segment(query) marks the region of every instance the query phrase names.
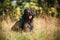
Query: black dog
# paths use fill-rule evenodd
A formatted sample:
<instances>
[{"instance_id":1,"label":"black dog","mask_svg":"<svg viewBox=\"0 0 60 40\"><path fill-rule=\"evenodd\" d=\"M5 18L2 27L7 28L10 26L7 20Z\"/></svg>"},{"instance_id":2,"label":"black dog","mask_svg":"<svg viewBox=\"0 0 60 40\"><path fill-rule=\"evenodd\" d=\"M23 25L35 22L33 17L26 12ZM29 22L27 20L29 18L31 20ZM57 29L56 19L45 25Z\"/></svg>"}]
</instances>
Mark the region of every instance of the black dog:
<instances>
[{"instance_id":1,"label":"black dog","mask_svg":"<svg viewBox=\"0 0 60 40\"><path fill-rule=\"evenodd\" d=\"M21 19L17 22L15 24L12 28L13 30L22 31L23 30L27 32L31 31L33 28L33 19L36 13L35 9L31 8L28 8L24 10L24 13Z\"/></svg>"}]
</instances>

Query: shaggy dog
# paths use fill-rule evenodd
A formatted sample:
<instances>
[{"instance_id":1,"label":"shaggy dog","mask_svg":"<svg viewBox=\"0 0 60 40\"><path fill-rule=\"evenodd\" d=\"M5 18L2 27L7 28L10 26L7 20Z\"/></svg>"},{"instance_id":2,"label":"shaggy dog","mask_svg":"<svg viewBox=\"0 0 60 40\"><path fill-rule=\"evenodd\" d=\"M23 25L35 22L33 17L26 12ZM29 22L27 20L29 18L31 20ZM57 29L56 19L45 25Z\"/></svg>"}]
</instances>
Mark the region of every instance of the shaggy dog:
<instances>
[{"instance_id":1,"label":"shaggy dog","mask_svg":"<svg viewBox=\"0 0 60 40\"><path fill-rule=\"evenodd\" d=\"M28 32L32 31L33 27L33 19L36 13L36 10L32 8L26 8L24 11L24 13L21 19L14 24L12 28L12 30L19 31L25 30L23 31Z\"/></svg>"}]
</instances>

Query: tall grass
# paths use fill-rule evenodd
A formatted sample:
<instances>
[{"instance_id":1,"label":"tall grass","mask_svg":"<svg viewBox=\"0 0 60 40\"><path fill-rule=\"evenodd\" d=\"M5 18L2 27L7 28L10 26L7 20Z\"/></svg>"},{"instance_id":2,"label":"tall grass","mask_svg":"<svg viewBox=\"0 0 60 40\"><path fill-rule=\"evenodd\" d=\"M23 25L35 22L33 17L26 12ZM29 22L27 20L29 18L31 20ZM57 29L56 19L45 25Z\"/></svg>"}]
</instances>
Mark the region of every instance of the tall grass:
<instances>
[{"instance_id":1,"label":"tall grass","mask_svg":"<svg viewBox=\"0 0 60 40\"><path fill-rule=\"evenodd\" d=\"M0 40L58 40L55 38L59 37L57 35L57 29L59 29L60 25L59 26L59 22L57 18L49 17L46 17L42 18L35 18L34 21L34 27L33 32L25 32L19 33L21 32L15 32L11 30L11 28L14 24L15 22L8 21L10 20L9 18L7 23L5 20L4 20L0 22L1 25L0 26L1 27L0 32Z\"/></svg>"}]
</instances>

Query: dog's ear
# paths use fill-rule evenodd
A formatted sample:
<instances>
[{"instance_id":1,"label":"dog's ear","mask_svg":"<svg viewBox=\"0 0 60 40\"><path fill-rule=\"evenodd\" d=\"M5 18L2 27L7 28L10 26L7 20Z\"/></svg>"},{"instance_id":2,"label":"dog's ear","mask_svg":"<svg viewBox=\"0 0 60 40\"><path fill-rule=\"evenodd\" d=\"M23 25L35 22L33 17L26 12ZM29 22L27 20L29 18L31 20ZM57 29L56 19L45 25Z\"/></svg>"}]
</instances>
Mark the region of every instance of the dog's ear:
<instances>
[{"instance_id":1,"label":"dog's ear","mask_svg":"<svg viewBox=\"0 0 60 40\"><path fill-rule=\"evenodd\" d=\"M25 9L24 11L24 15L26 16L30 15L28 13L28 9Z\"/></svg>"}]
</instances>

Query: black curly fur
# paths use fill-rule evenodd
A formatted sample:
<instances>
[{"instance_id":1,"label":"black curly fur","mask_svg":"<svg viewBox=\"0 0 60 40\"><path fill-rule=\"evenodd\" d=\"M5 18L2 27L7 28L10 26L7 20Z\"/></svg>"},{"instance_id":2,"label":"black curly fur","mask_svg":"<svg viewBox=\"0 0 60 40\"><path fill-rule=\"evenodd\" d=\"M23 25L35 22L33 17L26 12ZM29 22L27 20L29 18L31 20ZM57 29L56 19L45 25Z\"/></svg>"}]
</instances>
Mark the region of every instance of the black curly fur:
<instances>
[{"instance_id":1,"label":"black curly fur","mask_svg":"<svg viewBox=\"0 0 60 40\"><path fill-rule=\"evenodd\" d=\"M28 28L29 30L30 32L33 28L33 19L35 15L36 12L35 9L31 8L28 8L24 10L24 13L21 19L17 22L16 22L12 28L12 29L17 30L21 30L19 29L24 30L29 31L27 30L26 29ZM32 19L29 19L30 14L32 17ZM14 29L15 28L17 29ZM27 26L27 27L26 27L26 26Z\"/></svg>"}]
</instances>

